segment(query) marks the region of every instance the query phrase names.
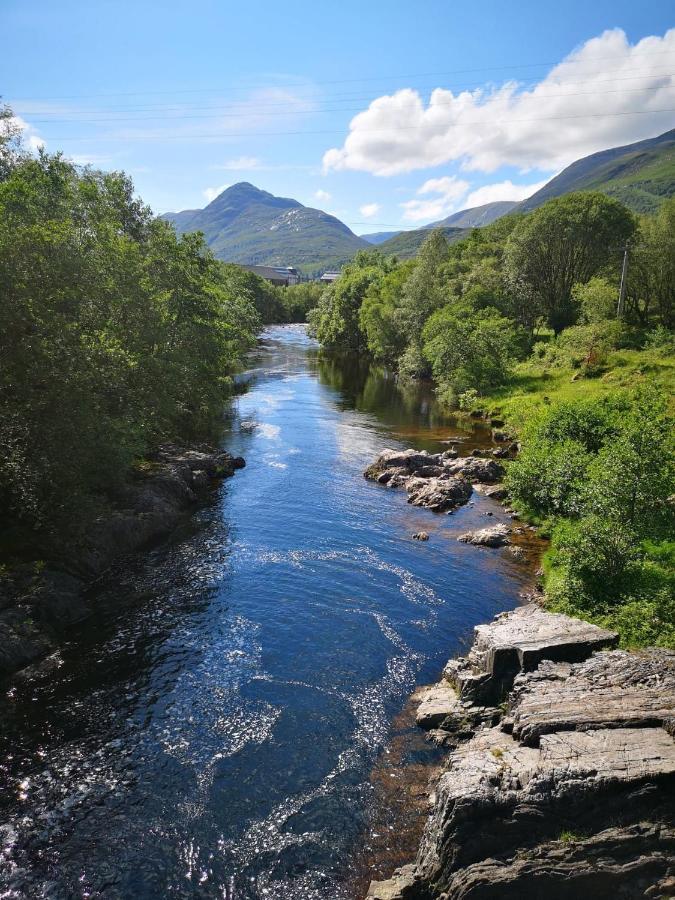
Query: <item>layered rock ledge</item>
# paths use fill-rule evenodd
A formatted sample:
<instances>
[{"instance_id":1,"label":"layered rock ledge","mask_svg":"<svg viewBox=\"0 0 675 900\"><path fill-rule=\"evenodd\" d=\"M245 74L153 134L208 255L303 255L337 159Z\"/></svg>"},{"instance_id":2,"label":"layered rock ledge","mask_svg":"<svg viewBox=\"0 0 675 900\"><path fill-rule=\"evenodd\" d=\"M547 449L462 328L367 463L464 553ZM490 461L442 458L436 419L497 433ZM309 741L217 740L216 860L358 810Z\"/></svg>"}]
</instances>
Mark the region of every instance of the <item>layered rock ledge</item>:
<instances>
[{"instance_id":1,"label":"layered rock ledge","mask_svg":"<svg viewBox=\"0 0 675 900\"><path fill-rule=\"evenodd\" d=\"M386 881L372 882L368 895L373 900L479 900L513 898L651 898L675 896L675 652L653 649L632 653L615 649L618 636L583 621L548 613L531 603L477 628L469 655L449 662L441 682L423 693L416 717L432 738L450 748L442 776L432 788L432 810L416 860Z\"/></svg>"},{"instance_id":2,"label":"layered rock ledge","mask_svg":"<svg viewBox=\"0 0 675 900\"><path fill-rule=\"evenodd\" d=\"M93 611L85 597L86 589L117 557L140 549L154 540L167 536L213 484L223 478L233 476L236 470L246 465L244 459L206 446L188 449L165 444L142 468L136 471L106 511L91 524L83 538L67 552L67 558L58 565L48 565L37 572L34 566L20 566L0 577L0 677L11 673L53 652L73 624L86 618Z\"/></svg>"}]
</instances>

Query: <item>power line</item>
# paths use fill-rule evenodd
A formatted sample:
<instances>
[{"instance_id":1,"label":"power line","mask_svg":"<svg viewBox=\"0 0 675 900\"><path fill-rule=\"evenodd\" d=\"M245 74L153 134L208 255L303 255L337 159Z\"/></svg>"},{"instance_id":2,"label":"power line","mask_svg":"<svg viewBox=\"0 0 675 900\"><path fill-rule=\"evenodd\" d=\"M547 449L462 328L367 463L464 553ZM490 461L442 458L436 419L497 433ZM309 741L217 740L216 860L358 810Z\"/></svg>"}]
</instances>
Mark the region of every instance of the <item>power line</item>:
<instances>
[{"instance_id":1,"label":"power line","mask_svg":"<svg viewBox=\"0 0 675 900\"><path fill-rule=\"evenodd\" d=\"M593 84L613 84L620 81L634 80L648 76L654 78L672 77L675 73L670 71L632 70L639 74L596 80ZM185 109L185 104L174 104L155 104L150 106L106 107L99 111L108 112L143 112L159 110ZM327 102L372 102L372 93L366 95L360 94L339 94L329 98ZM202 110L216 110L239 109L243 103L252 103L250 99L235 101L228 105L190 106L189 109ZM280 108L287 110L290 100L280 101L255 100L256 106L261 109ZM438 88L443 90L468 91L484 89L484 84L465 84L461 86L457 85ZM59 111L43 110L26 110L25 115L56 115ZM544 82L536 81L517 85L522 92L540 86ZM561 87L573 85L588 85L588 78L582 81L570 81L554 85ZM98 113L99 109L93 108L89 110L73 110L77 114ZM646 86L640 89L655 89L661 86L656 84L653 88ZM311 97L304 102L312 103ZM296 98L297 102L303 102L301 98ZM319 107L314 107L312 111Z\"/></svg>"},{"instance_id":2,"label":"power line","mask_svg":"<svg viewBox=\"0 0 675 900\"><path fill-rule=\"evenodd\" d=\"M556 67L571 61L576 65L594 64L598 62L609 61L616 62L616 55L606 57L595 57L589 61L564 59L551 62L529 63L517 63L500 66L483 66L471 68L418 73L380 75L347 79L312 81L311 84L316 86L332 84L365 83L370 81L402 79L422 77L442 77L448 75L547 67L551 66ZM99 93L16 98L17 100L56 99L82 99L92 97L110 97L155 95L205 93L213 93L222 90L221 88L196 88L192 89L131 91L127 92L107 92ZM240 89L271 86L267 82L240 82ZM674 55L674 50L640 52L640 55L649 56ZM307 86L307 79L298 77L297 84ZM284 86L288 87L294 81L286 79Z\"/></svg>"},{"instance_id":3,"label":"power line","mask_svg":"<svg viewBox=\"0 0 675 900\"><path fill-rule=\"evenodd\" d=\"M168 122L192 119L249 119L257 113L249 111L244 113L182 114L178 115L143 116L143 121L164 121ZM537 99L553 99L570 97L589 96L594 97L617 93L643 93L647 91L657 91L671 86L660 84L651 87L647 86L632 89L622 88L604 91L567 92L560 94L543 94ZM41 125L59 123L68 123L90 125L120 122L138 122L138 118L119 116L93 119L73 118L31 119L31 125ZM338 108L322 108L298 109L292 110L292 115L306 114L310 115L325 114L337 112L357 112L362 111L362 107L342 107ZM454 105L454 101L436 101L431 108L446 107ZM265 111L263 116L287 116L289 112L269 112Z\"/></svg>"},{"instance_id":4,"label":"power line","mask_svg":"<svg viewBox=\"0 0 675 900\"><path fill-rule=\"evenodd\" d=\"M162 133L154 136L115 135L81 138L60 137L50 136L50 141L75 142L114 141L188 140L205 139L226 140L233 137L317 136L321 135L325 136L344 135L344 129L338 130L317 130L232 132L226 131L215 133L191 134L179 135ZM499 119L495 121L475 120L458 123L462 127L469 126L488 126L493 127L497 124L508 124L530 122L604 118L638 115L655 115L668 112L675 112L675 107L646 110L623 111L614 113L595 113L536 117L513 119ZM376 134L390 134L388 129L364 129L360 132ZM407 126L401 125L396 126L397 131L424 128L423 124ZM448 127L458 127L456 123Z\"/></svg>"}]
</instances>

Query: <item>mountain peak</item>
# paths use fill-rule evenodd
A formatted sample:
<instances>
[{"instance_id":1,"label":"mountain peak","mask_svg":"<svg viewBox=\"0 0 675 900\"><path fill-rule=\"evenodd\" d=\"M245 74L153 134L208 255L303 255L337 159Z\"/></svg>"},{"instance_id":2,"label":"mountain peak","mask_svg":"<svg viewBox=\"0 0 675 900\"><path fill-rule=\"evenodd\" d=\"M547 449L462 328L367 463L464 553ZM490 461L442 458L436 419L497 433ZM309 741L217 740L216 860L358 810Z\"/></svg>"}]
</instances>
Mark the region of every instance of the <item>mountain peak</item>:
<instances>
[{"instance_id":1,"label":"mountain peak","mask_svg":"<svg viewBox=\"0 0 675 900\"><path fill-rule=\"evenodd\" d=\"M308 207L293 199L278 197L247 182L239 182L225 189L203 209L165 214L163 218L173 223L178 234L194 231L201 231L214 254L219 259L243 264L297 266L307 271L317 273L329 268L338 267L353 257L358 250L367 248L370 244L357 236L340 220L322 211Z\"/></svg>"},{"instance_id":2,"label":"mountain peak","mask_svg":"<svg viewBox=\"0 0 675 900\"><path fill-rule=\"evenodd\" d=\"M244 208L251 204L261 204L277 208L288 208L301 206L298 201L288 198L277 197L271 193L259 188L246 180L229 186L210 202L205 210L211 207L226 207Z\"/></svg>"}]
</instances>

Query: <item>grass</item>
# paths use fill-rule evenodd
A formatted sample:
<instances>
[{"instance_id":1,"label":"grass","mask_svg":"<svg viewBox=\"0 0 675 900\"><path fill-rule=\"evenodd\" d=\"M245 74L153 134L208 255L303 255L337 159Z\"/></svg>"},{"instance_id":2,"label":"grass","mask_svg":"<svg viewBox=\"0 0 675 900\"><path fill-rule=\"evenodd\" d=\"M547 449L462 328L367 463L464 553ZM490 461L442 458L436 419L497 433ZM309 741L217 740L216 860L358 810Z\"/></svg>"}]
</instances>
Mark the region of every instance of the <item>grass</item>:
<instances>
[{"instance_id":1,"label":"grass","mask_svg":"<svg viewBox=\"0 0 675 900\"><path fill-rule=\"evenodd\" d=\"M619 350L609 353L602 373L596 377L584 377L579 369L548 366L540 362L531 360L518 364L508 384L491 392L479 401L479 405L484 405L487 399L493 412L499 412L513 428L520 431L541 406L552 403L598 397L617 390L628 389L636 386L647 377L653 378L670 399L671 404L675 405L675 357L656 350Z\"/></svg>"}]
</instances>

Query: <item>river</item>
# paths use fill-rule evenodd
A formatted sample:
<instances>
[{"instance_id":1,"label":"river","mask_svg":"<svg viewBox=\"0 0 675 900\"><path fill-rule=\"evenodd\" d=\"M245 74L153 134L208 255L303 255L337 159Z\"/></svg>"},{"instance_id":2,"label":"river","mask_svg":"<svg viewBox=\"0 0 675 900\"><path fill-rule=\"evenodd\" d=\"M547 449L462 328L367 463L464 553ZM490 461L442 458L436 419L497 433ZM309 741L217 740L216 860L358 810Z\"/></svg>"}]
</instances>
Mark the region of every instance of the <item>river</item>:
<instances>
[{"instance_id":1,"label":"river","mask_svg":"<svg viewBox=\"0 0 675 900\"><path fill-rule=\"evenodd\" d=\"M401 389L393 378L362 363L322 355L300 326L268 328L253 355L228 420L223 446L247 459L247 467L225 482L171 540L117 565L94 589L98 613L77 630L59 653L3 684L0 699L0 898L273 898L277 900L337 900L354 896L354 867L371 839L378 793L372 774L391 748L393 724L416 685L432 681L475 624L515 605L530 570L504 553L458 544L455 536L500 509L485 497L447 517L406 505L405 494L363 480L362 471L382 448L413 445L436 450L453 434L476 447L487 435L462 432L422 387ZM411 533L424 529L431 535L427 544L411 540Z\"/></svg>"}]
</instances>

